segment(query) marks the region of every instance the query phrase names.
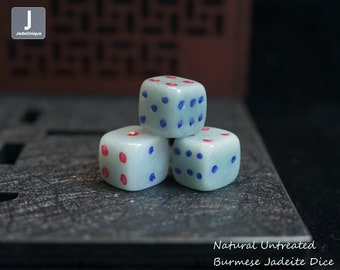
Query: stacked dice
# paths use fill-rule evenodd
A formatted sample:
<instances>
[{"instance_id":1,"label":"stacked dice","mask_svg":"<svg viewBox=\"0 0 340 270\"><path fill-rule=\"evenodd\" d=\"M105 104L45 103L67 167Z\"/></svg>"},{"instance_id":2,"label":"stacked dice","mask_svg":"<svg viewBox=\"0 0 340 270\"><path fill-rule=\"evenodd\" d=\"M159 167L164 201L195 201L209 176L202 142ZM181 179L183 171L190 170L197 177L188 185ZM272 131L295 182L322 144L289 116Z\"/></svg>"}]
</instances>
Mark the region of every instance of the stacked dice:
<instances>
[{"instance_id":1,"label":"stacked dice","mask_svg":"<svg viewBox=\"0 0 340 270\"><path fill-rule=\"evenodd\" d=\"M158 76L146 80L141 84L139 100L139 119L140 125L129 126L106 133L100 140L99 149L99 165L102 178L110 184L118 188L130 191L141 190L161 183L167 176L170 163L174 179L179 183L190 188L203 191L208 191L220 188L234 181L238 174L240 165L240 144L236 135L231 132L222 129L204 126L206 117L207 105L206 91L203 85L196 81L174 76ZM169 146L169 141L173 141L173 145Z\"/></svg>"}]
</instances>

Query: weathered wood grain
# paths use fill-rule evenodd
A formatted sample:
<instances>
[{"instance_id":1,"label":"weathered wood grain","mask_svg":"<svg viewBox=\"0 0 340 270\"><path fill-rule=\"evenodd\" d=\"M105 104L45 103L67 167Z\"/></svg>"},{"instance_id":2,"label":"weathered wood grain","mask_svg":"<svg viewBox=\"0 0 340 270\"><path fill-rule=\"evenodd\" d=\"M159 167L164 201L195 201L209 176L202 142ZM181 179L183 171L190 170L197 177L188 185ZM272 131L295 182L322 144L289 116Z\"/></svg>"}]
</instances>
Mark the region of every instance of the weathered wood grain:
<instances>
[{"instance_id":1,"label":"weathered wood grain","mask_svg":"<svg viewBox=\"0 0 340 270\"><path fill-rule=\"evenodd\" d=\"M137 99L125 98L59 97L30 97L0 96L0 127L0 149L5 143L18 142L23 143L24 147L15 164L0 164L0 192L18 192L18 198L0 202L0 259L11 265L11 254L20 251L27 256L34 250L54 250L59 244L66 244L59 252L77 250L78 262L87 258L71 245L89 248L94 245L105 246L107 252L119 249L120 258L112 257L110 262L125 261L129 256L122 251L144 245L156 247L152 254L159 254L163 251L157 247L179 244L186 249L188 244L192 257L202 261L202 245L207 245L206 251L211 253L214 240L247 242L264 240L275 241L310 241L311 237L290 200L279 178L257 131L242 101L231 99L209 99L207 125L220 127L236 133L241 140L242 154L240 175L233 184L212 192L198 192L179 185L169 176L162 184L149 189L137 192L126 192L113 188L100 179L97 161L97 150L100 137L104 132L138 122L137 109ZM29 122L22 121L22 115L32 108L39 111L39 115L35 121Z\"/></svg>"}]
</instances>

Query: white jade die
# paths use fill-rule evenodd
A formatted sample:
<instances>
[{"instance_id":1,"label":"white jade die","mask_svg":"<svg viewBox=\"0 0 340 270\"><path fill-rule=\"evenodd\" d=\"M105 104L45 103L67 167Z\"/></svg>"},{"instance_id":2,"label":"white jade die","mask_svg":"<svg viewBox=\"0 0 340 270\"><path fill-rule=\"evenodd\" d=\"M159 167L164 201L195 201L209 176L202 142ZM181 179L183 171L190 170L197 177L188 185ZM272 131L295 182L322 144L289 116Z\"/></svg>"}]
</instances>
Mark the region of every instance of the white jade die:
<instances>
[{"instance_id":1,"label":"white jade die","mask_svg":"<svg viewBox=\"0 0 340 270\"><path fill-rule=\"evenodd\" d=\"M229 131L217 128L205 127L198 134L184 138L175 139L172 149L171 158L173 176L178 183L193 189L204 191L208 191L217 189L227 185L234 181L239 173L241 153L239 140L236 135Z\"/></svg>"},{"instance_id":2,"label":"white jade die","mask_svg":"<svg viewBox=\"0 0 340 270\"><path fill-rule=\"evenodd\" d=\"M141 84L139 99L139 120L141 125L148 131L157 135L169 138L174 138L185 137L199 132L204 125L206 117L207 101L205 89L203 85L197 81L169 75L170 76L160 76L147 79Z\"/></svg>"},{"instance_id":3,"label":"white jade die","mask_svg":"<svg viewBox=\"0 0 340 270\"><path fill-rule=\"evenodd\" d=\"M118 188L130 191L135 191L145 189L160 183L166 178L168 172L169 156L169 147L167 139L148 133L139 126L130 126L112 131L104 134L100 141L99 148L99 166L102 178L110 184Z\"/></svg>"}]
</instances>

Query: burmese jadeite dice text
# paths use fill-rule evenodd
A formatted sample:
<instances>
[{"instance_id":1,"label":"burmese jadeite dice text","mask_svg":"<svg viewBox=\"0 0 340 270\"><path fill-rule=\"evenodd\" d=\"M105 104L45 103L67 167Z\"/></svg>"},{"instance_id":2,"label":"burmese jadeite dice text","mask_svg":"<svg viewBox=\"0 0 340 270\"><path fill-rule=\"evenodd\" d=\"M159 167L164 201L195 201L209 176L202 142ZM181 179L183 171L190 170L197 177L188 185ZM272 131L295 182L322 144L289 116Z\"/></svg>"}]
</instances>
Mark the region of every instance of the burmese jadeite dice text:
<instances>
[{"instance_id":1,"label":"burmese jadeite dice text","mask_svg":"<svg viewBox=\"0 0 340 270\"><path fill-rule=\"evenodd\" d=\"M201 132L189 137L175 139L172 149L171 159L173 176L178 183L193 189L204 191L208 191L217 189L227 185L235 180L239 172L241 155L239 139L232 132L217 128L209 127L204 127Z\"/></svg>"},{"instance_id":2,"label":"burmese jadeite dice text","mask_svg":"<svg viewBox=\"0 0 340 270\"><path fill-rule=\"evenodd\" d=\"M140 89L139 104L139 119L140 123L147 131L164 137L173 138L185 137L199 132L204 125L206 117L207 104L205 88L202 84L193 80L183 78L174 76L159 76L145 80L142 84Z\"/></svg>"},{"instance_id":3,"label":"burmese jadeite dice text","mask_svg":"<svg viewBox=\"0 0 340 270\"><path fill-rule=\"evenodd\" d=\"M141 190L156 185L165 179L168 173L169 155L169 147L167 139L148 133L139 126L129 126L106 133L101 139L99 146L99 165L102 178L110 184L118 188L131 191Z\"/></svg>"}]
</instances>

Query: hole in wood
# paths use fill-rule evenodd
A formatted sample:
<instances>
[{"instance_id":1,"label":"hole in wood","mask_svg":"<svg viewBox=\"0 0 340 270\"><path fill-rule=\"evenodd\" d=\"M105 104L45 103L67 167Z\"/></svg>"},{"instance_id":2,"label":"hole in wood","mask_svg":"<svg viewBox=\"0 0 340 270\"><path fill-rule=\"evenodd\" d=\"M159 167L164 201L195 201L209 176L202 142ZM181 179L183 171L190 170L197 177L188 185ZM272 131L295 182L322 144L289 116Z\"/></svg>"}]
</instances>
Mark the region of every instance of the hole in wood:
<instances>
[{"instance_id":1,"label":"hole in wood","mask_svg":"<svg viewBox=\"0 0 340 270\"><path fill-rule=\"evenodd\" d=\"M12 200L18 197L18 193L16 192L0 192L0 202Z\"/></svg>"},{"instance_id":2,"label":"hole in wood","mask_svg":"<svg viewBox=\"0 0 340 270\"><path fill-rule=\"evenodd\" d=\"M0 164L15 164L16 161L21 151L24 146L24 144L5 144L2 148L0 152Z\"/></svg>"},{"instance_id":3,"label":"hole in wood","mask_svg":"<svg viewBox=\"0 0 340 270\"><path fill-rule=\"evenodd\" d=\"M39 113L41 112L35 109L31 109L26 111L21 119L21 122L24 122L32 124L36 121L41 113Z\"/></svg>"}]
</instances>

